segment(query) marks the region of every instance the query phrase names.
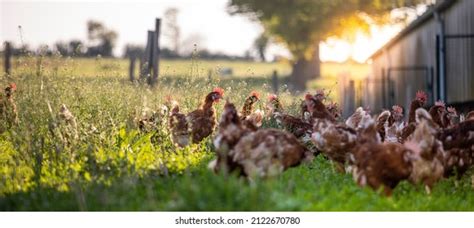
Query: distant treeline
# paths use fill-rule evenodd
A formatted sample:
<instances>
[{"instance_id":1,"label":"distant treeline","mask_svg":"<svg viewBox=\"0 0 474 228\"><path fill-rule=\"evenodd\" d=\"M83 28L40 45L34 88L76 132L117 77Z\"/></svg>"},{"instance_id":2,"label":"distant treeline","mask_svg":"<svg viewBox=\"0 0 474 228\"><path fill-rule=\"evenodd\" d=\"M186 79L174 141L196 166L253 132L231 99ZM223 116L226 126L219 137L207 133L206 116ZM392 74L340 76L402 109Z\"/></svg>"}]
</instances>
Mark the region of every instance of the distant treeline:
<instances>
[{"instance_id":1,"label":"distant treeline","mask_svg":"<svg viewBox=\"0 0 474 228\"><path fill-rule=\"evenodd\" d=\"M167 47L162 47L160 50L160 58L167 59L183 59L196 58L210 60L234 60L251 61L255 61L254 57L250 55L250 52L246 52L243 56L235 55L230 55L217 52L215 53L211 52L206 49L194 51L193 53L187 54L181 54L177 53L173 50ZM143 46L135 45L127 45L124 51L123 58L127 58L134 57L139 58L144 55L145 49Z\"/></svg>"},{"instance_id":2,"label":"distant treeline","mask_svg":"<svg viewBox=\"0 0 474 228\"><path fill-rule=\"evenodd\" d=\"M99 56L108 57L113 57L113 52L118 36L117 32L110 29L100 22L91 20L86 23L87 25L88 45L83 41L75 39L67 42L61 41L56 42L52 47L46 45L42 45L36 50L30 49L28 45L24 44L17 47L13 44L11 45L12 55L16 56L29 55L40 55L49 56L58 54L64 56L87 57L95 57Z\"/></svg>"},{"instance_id":3,"label":"distant treeline","mask_svg":"<svg viewBox=\"0 0 474 228\"><path fill-rule=\"evenodd\" d=\"M99 56L104 57L119 57L113 55L118 36L117 32L106 27L103 23L93 20L87 21L87 40L74 39L69 41L57 41L53 46L41 45L37 49L30 48L28 44L23 44L19 45L11 42L11 52L13 56L21 56L36 55L49 56L58 55L68 57L77 57L94 58ZM175 32L169 37L172 41L174 48L165 47L161 47L160 52L160 58L167 59L183 59L196 58L210 60L232 60L255 61L249 50L242 55L230 55L218 52L211 52L205 49L190 51L192 50L178 52L180 45L179 31ZM134 57L139 58L143 57L145 50L144 46L130 44L125 46L124 51L121 57L126 58ZM173 31L177 29L177 25L171 25L168 23L169 30ZM171 18L176 16L170 14L168 20L172 22L176 20ZM264 56L259 58L265 60ZM260 47L260 49L265 50L265 48ZM177 13L172 10L170 12Z\"/></svg>"},{"instance_id":4,"label":"distant treeline","mask_svg":"<svg viewBox=\"0 0 474 228\"><path fill-rule=\"evenodd\" d=\"M95 57L99 56L108 57L113 57L112 50L113 52L113 48L105 46L96 46L86 47L81 40L73 40L68 42L56 42L53 47L46 45L41 45L36 49L31 48L26 44L19 46L12 44L11 46L12 56L18 56L41 55L46 56L59 55L69 57Z\"/></svg>"},{"instance_id":5,"label":"distant treeline","mask_svg":"<svg viewBox=\"0 0 474 228\"><path fill-rule=\"evenodd\" d=\"M98 56L107 57L117 57L112 54L113 49L106 46L95 46L87 47L81 40L72 40L68 42L56 42L53 47L42 45L36 49L31 49L27 44L19 46L12 44L12 56L18 56L39 55L48 56L59 55L67 57L75 57L94 58ZM236 55L230 55L217 52L216 54L205 49L196 51L190 54L179 54L167 47L160 48L160 57L164 59L185 59L196 58L208 60L230 60L253 61L256 59L248 53L242 56ZM126 58L135 57L140 59L143 55L145 50L143 46L133 45L126 45L125 49L121 57Z\"/></svg>"}]
</instances>

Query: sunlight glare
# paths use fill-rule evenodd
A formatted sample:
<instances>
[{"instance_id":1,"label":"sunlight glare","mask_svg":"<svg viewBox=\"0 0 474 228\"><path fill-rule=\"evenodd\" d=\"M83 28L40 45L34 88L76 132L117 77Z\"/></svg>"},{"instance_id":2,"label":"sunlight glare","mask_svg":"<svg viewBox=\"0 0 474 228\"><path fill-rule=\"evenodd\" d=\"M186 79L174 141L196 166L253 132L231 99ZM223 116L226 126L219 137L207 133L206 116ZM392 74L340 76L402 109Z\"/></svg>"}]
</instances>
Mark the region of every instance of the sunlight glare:
<instances>
[{"instance_id":1,"label":"sunlight glare","mask_svg":"<svg viewBox=\"0 0 474 228\"><path fill-rule=\"evenodd\" d=\"M321 43L320 47L321 51L320 57L322 61L328 61L343 62L351 58L356 61L364 64L371 55L385 44L397 34L402 28L401 26L393 25L378 26L372 25L370 30L370 34L366 34L362 32L358 32L353 43L350 43L344 40L331 38L326 41Z\"/></svg>"}]
</instances>

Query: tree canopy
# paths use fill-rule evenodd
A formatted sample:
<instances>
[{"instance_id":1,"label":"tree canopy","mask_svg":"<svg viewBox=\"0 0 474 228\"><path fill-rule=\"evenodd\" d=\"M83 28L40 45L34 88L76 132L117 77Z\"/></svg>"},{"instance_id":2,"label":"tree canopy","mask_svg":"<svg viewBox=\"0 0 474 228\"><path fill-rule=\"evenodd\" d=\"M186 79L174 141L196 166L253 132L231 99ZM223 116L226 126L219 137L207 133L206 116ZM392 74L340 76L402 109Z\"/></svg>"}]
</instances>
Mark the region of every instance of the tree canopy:
<instances>
[{"instance_id":1,"label":"tree canopy","mask_svg":"<svg viewBox=\"0 0 474 228\"><path fill-rule=\"evenodd\" d=\"M87 22L88 38L91 43L96 45L88 48L88 55L96 56L97 55L107 56L108 57L113 55L113 49L115 46L118 37L118 33L105 27L101 22L91 20Z\"/></svg>"},{"instance_id":2,"label":"tree canopy","mask_svg":"<svg viewBox=\"0 0 474 228\"><path fill-rule=\"evenodd\" d=\"M426 0L274 0L270 1L256 0L230 0L228 7L228 11L232 14L245 14L256 20L260 21L268 33L274 37L276 41L283 42L296 59L310 59L314 53L315 45L318 45L320 41L332 36L349 36L355 34L355 31L363 29L367 31L371 23L387 21L389 12L395 8L414 5L426 2Z\"/></svg>"}]
</instances>

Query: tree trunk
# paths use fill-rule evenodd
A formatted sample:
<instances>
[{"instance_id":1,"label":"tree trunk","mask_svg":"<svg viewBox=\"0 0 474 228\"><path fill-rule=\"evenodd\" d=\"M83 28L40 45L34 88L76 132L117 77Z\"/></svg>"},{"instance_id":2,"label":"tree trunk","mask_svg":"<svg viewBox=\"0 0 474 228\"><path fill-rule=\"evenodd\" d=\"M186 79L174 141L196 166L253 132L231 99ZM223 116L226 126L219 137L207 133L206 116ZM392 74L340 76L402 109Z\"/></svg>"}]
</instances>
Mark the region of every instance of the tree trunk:
<instances>
[{"instance_id":1,"label":"tree trunk","mask_svg":"<svg viewBox=\"0 0 474 228\"><path fill-rule=\"evenodd\" d=\"M320 77L320 66L319 49L319 45L316 45L315 50L311 59L312 60L308 60L303 57L297 59L292 68L291 81L294 86L294 89L301 91L306 89L306 83L310 80Z\"/></svg>"}]
</instances>

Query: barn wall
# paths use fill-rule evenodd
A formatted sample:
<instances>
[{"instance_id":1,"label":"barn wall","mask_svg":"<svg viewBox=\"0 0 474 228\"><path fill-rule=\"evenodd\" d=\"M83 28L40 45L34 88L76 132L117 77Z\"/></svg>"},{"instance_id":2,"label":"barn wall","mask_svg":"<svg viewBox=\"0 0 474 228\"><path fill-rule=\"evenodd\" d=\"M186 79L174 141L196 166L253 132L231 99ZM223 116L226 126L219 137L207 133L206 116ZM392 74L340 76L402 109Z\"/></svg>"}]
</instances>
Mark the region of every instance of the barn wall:
<instances>
[{"instance_id":1,"label":"barn wall","mask_svg":"<svg viewBox=\"0 0 474 228\"><path fill-rule=\"evenodd\" d=\"M372 67L371 82L368 90L370 95L374 97L365 100L376 110L383 108L383 97L380 80L382 79L382 72L387 75L390 68L390 77L393 81L394 89L393 103L408 107L417 90L422 90L427 91L427 80L429 80L429 75L433 74L433 91L436 95L437 86L436 71L436 35L439 34L440 27L433 16L431 18L407 34L372 58ZM448 103L474 100L474 68L474 39L464 39L462 40L447 40L446 44L447 48L447 85ZM474 1L470 0L458 0L455 4L443 12L441 14L445 21L445 28L446 34L464 34L469 33L474 34L474 11ZM427 67L428 72L423 70L398 71L394 69L401 67ZM432 97L429 93L429 103L432 103L436 97ZM392 104L385 102L386 107Z\"/></svg>"},{"instance_id":2,"label":"barn wall","mask_svg":"<svg viewBox=\"0 0 474 228\"><path fill-rule=\"evenodd\" d=\"M373 71L372 75L376 82L382 80L382 72L384 72L385 78L389 76L392 81L393 89L394 93L392 102L407 107L417 90L427 90L426 83L428 79L427 73L431 74L431 68L436 75L435 63L436 65L436 53L435 49L437 25L434 20L430 20L420 27L400 40L389 48L383 51L382 54L373 59L372 66ZM382 83L372 83L376 88L372 88L375 97L383 97L382 90ZM378 109L383 107L383 101L379 99L372 105ZM398 70L402 67L404 68L427 67L428 72L425 70L414 69ZM386 87L386 99L385 106L390 105L388 95L388 87Z\"/></svg>"},{"instance_id":3,"label":"barn wall","mask_svg":"<svg viewBox=\"0 0 474 228\"><path fill-rule=\"evenodd\" d=\"M448 102L459 102L471 100L474 100L474 38L468 39L446 39L447 57L447 82ZM474 34L474 1L470 0L462 0L451 8L447 10L443 14L445 18L446 34Z\"/></svg>"}]
</instances>

